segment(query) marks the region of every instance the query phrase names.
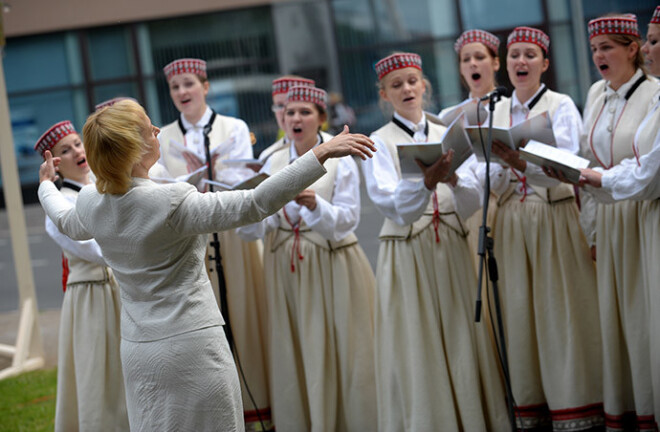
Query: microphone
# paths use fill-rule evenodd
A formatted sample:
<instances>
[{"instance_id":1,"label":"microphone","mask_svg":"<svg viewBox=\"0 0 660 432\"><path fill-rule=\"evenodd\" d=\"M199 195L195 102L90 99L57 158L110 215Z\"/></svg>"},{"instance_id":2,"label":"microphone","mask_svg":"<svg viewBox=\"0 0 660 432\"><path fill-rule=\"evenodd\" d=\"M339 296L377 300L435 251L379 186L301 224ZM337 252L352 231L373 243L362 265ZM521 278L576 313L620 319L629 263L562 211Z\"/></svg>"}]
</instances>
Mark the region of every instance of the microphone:
<instances>
[{"instance_id":1,"label":"microphone","mask_svg":"<svg viewBox=\"0 0 660 432\"><path fill-rule=\"evenodd\" d=\"M498 86L497 88L488 94L481 98L480 97L480 101L486 101L492 98L495 98L504 96L504 97L508 96L508 90L506 87L502 86Z\"/></svg>"}]
</instances>

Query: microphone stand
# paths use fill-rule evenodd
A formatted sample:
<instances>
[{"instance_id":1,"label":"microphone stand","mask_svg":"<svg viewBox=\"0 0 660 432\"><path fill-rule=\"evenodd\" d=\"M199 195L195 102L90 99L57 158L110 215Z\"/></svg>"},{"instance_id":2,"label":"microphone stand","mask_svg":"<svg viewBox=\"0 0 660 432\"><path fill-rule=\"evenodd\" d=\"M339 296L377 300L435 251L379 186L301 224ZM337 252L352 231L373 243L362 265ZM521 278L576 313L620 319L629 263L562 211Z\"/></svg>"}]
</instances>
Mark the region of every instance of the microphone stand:
<instances>
[{"instance_id":1,"label":"microphone stand","mask_svg":"<svg viewBox=\"0 0 660 432\"><path fill-rule=\"evenodd\" d=\"M487 218L490 193L490 161L492 146L492 139L493 121L495 104L502 96L494 91L489 98L489 119L487 139L487 143L484 153L486 164L486 171L482 210L482 222L479 231L478 254L480 258L475 316L475 322L480 322L482 302L481 293L484 269L487 264L488 274L492 284L499 340L500 361L503 370L507 399L507 407L512 431L517 432L514 410L514 404L510 380L508 361L499 296L497 266L493 251L494 240L487 234L492 230L487 225Z\"/></svg>"},{"instance_id":2,"label":"microphone stand","mask_svg":"<svg viewBox=\"0 0 660 432\"><path fill-rule=\"evenodd\" d=\"M218 233L214 231L211 245L213 248L213 255L209 255L209 259L215 262L215 267L218 283L220 306L221 313L225 321L224 329L231 352L234 353L234 345L233 334L231 328L229 316L226 285L222 263L222 259L220 251L220 245ZM205 153L206 157L208 179L212 181L214 179L213 174L213 167L211 162L210 147L210 140L209 135L213 126L210 121L203 129ZM209 182L209 192L215 191L213 185Z\"/></svg>"}]
</instances>

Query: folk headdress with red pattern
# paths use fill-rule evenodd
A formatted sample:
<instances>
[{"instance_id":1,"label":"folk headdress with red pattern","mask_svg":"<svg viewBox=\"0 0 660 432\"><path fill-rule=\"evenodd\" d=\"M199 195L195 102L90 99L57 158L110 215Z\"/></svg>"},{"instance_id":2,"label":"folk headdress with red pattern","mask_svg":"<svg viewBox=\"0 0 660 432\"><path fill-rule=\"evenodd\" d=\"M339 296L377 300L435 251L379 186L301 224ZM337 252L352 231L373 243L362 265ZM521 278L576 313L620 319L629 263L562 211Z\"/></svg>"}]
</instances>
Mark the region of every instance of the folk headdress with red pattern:
<instances>
[{"instance_id":1,"label":"folk headdress with red pattern","mask_svg":"<svg viewBox=\"0 0 660 432\"><path fill-rule=\"evenodd\" d=\"M634 14L627 14L619 16L597 18L589 21L588 26L589 39L602 35L616 34L633 36L639 38L640 36L637 19Z\"/></svg>"},{"instance_id":2,"label":"folk headdress with red pattern","mask_svg":"<svg viewBox=\"0 0 660 432\"><path fill-rule=\"evenodd\" d=\"M174 61L165 66L163 70L168 81L173 77L180 74L189 73L197 75L204 78L207 78L207 68L206 61L200 59L188 58L183 58Z\"/></svg>"},{"instance_id":3,"label":"folk headdress with red pattern","mask_svg":"<svg viewBox=\"0 0 660 432\"><path fill-rule=\"evenodd\" d=\"M272 81L272 95L281 94L286 94L291 87L300 86L315 87L315 81L310 79L300 78L286 77L282 77Z\"/></svg>"},{"instance_id":4,"label":"folk headdress with red pattern","mask_svg":"<svg viewBox=\"0 0 660 432\"><path fill-rule=\"evenodd\" d=\"M526 27L516 27L509 35L507 39L507 50L512 44L522 42L535 44L542 48L547 55L550 44L550 39L548 35L542 31L538 29L530 27Z\"/></svg>"},{"instance_id":5,"label":"folk headdress with red pattern","mask_svg":"<svg viewBox=\"0 0 660 432\"><path fill-rule=\"evenodd\" d=\"M413 67L422 70L422 59L418 54L412 53L395 53L378 61L375 66L375 70L380 80L389 73L402 68Z\"/></svg>"},{"instance_id":6,"label":"folk headdress with red pattern","mask_svg":"<svg viewBox=\"0 0 660 432\"><path fill-rule=\"evenodd\" d=\"M319 105L325 110L327 106L327 94L325 90L310 86L294 86L288 89L286 103L300 101L313 103Z\"/></svg>"},{"instance_id":7,"label":"folk headdress with red pattern","mask_svg":"<svg viewBox=\"0 0 660 432\"><path fill-rule=\"evenodd\" d=\"M459 36L454 45L454 48L457 54L460 54L460 51L466 44L479 42L490 48L497 55L500 43L500 41L498 37L491 33L483 30L473 29L464 32Z\"/></svg>"},{"instance_id":8,"label":"folk headdress with red pattern","mask_svg":"<svg viewBox=\"0 0 660 432\"><path fill-rule=\"evenodd\" d=\"M657 6L653 14L651 19L650 24L660 24L660 6Z\"/></svg>"},{"instance_id":9,"label":"folk headdress with red pattern","mask_svg":"<svg viewBox=\"0 0 660 432\"><path fill-rule=\"evenodd\" d=\"M68 119L57 123L51 126L37 141L34 147L35 151L39 152L42 156L46 150L50 150L61 140L65 137L71 134L77 133L73 125Z\"/></svg>"}]
</instances>

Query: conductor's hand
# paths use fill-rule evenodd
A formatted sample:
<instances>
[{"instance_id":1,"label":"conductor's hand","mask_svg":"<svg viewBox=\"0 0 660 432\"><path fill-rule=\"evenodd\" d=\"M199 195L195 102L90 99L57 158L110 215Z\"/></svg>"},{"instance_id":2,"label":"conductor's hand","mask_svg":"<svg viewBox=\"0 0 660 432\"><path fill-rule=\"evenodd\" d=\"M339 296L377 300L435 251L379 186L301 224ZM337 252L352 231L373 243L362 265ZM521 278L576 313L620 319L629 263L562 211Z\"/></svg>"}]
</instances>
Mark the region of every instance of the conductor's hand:
<instances>
[{"instance_id":1,"label":"conductor's hand","mask_svg":"<svg viewBox=\"0 0 660 432\"><path fill-rule=\"evenodd\" d=\"M376 151L373 141L366 136L361 134L353 134L349 133L349 128L345 125L343 131L332 139L312 149L312 150L319 161L322 165L328 158L337 158L350 155L359 157L364 160L372 157L372 152Z\"/></svg>"},{"instance_id":2,"label":"conductor's hand","mask_svg":"<svg viewBox=\"0 0 660 432\"><path fill-rule=\"evenodd\" d=\"M57 173L58 168L57 168L62 158L57 157L53 157L51 152L47 149L44 154L45 161L41 165L39 171L39 182L48 181L56 181L59 177Z\"/></svg>"},{"instance_id":3,"label":"conductor's hand","mask_svg":"<svg viewBox=\"0 0 660 432\"><path fill-rule=\"evenodd\" d=\"M455 186L458 180L458 178L455 172L450 176L449 174L454 153L454 151L450 149L447 153L442 155L436 162L429 166L424 165L424 163L416 159L416 162L422 171L424 178L424 183L427 189L434 190L438 182L449 183L453 186Z\"/></svg>"},{"instance_id":4,"label":"conductor's hand","mask_svg":"<svg viewBox=\"0 0 660 432\"><path fill-rule=\"evenodd\" d=\"M297 195L294 199L297 204L307 207L310 211L314 211L317 205L317 203L314 190L306 189Z\"/></svg>"},{"instance_id":5,"label":"conductor's hand","mask_svg":"<svg viewBox=\"0 0 660 432\"><path fill-rule=\"evenodd\" d=\"M518 151L514 150L504 143L498 140L494 140L493 143L492 152L500 158L509 166L523 172L526 170L527 162L521 159Z\"/></svg>"},{"instance_id":6,"label":"conductor's hand","mask_svg":"<svg viewBox=\"0 0 660 432\"><path fill-rule=\"evenodd\" d=\"M587 168L579 170L581 173L579 182L580 186L589 185L593 187L598 188L602 187L602 173L599 172L592 169Z\"/></svg>"}]
</instances>

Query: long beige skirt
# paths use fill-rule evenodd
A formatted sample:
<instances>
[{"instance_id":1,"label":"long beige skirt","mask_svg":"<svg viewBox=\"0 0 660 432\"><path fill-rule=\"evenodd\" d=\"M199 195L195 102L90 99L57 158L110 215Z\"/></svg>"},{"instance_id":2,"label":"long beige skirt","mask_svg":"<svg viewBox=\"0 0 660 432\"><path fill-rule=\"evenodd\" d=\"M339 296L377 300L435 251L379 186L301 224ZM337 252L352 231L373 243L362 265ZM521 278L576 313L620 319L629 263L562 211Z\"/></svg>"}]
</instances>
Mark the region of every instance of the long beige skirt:
<instances>
[{"instance_id":1,"label":"long beige skirt","mask_svg":"<svg viewBox=\"0 0 660 432\"><path fill-rule=\"evenodd\" d=\"M501 301L513 395L517 405L516 420L526 428L536 427L551 420L554 430L582 430L602 424L602 351L595 270L586 241L579 224L577 207L572 199L548 205L536 194L528 195L523 203L516 194L500 205L497 213L494 233L495 253L499 268Z\"/></svg>"},{"instance_id":2,"label":"long beige skirt","mask_svg":"<svg viewBox=\"0 0 660 432\"><path fill-rule=\"evenodd\" d=\"M622 428L638 428L642 430L653 430L653 398L649 343L649 294L645 287L644 269L642 257L641 224L641 213L643 202L623 201L615 204L598 204L597 219L597 266L603 340L604 391L606 426L614 430Z\"/></svg>"},{"instance_id":3,"label":"long beige skirt","mask_svg":"<svg viewBox=\"0 0 660 432\"><path fill-rule=\"evenodd\" d=\"M504 392L494 353L485 322L475 323L473 318L477 284L473 261L465 238L442 223L437 230L441 241L437 244L432 224L410 240L381 240L378 260L376 309L375 315L376 357L376 376L378 395L378 431L435 431L439 430L492 431L507 430L508 423Z\"/></svg>"},{"instance_id":4,"label":"long beige skirt","mask_svg":"<svg viewBox=\"0 0 660 432\"><path fill-rule=\"evenodd\" d=\"M271 334L271 368L273 416L277 431L365 431L376 430L376 396L373 357L373 305L375 278L362 248L357 244L331 251L302 238L300 244L302 260L294 259L295 271L291 271L293 236L272 251L270 246L274 236L269 235L265 243L264 265L269 295Z\"/></svg>"},{"instance_id":5,"label":"long beige skirt","mask_svg":"<svg viewBox=\"0 0 660 432\"><path fill-rule=\"evenodd\" d=\"M660 257L660 199L652 201L647 201L642 204L641 215L642 240L644 245L643 252L644 275L646 276L645 284L648 290L649 300L649 312L650 328L649 332L654 408L654 413L656 428L660 419Z\"/></svg>"},{"instance_id":6,"label":"long beige skirt","mask_svg":"<svg viewBox=\"0 0 660 432\"><path fill-rule=\"evenodd\" d=\"M272 422L270 409L268 365L268 311L263 273L263 265L262 256L263 246L261 241L246 242L241 240L234 230L219 233L222 261L227 290L229 317L223 318L230 323L238 355L235 359L238 367L242 367L241 386L246 425L246 430L261 430L260 417L266 428L271 430ZM218 283L214 263L207 261L207 266L215 295L218 296ZM248 387L254 399L257 409L249 396ZM209 254L213 253L209 247Z\"/></svg>"},{"instance_id":7,"label":"long beige skirt","mask_svg":"<svg viewBox=\"0 0 660 432\"><path fill-rule=\"evenodd\" d=\"M118 286L113 276L109 276L107 283L81 283L68 285L65 293L61 311L58 348L58 379L55 422L55 430L64 432L75 431L128 431L128 421L120 354L120 316L121 304Z\"/></svg>"}]
</instances>

